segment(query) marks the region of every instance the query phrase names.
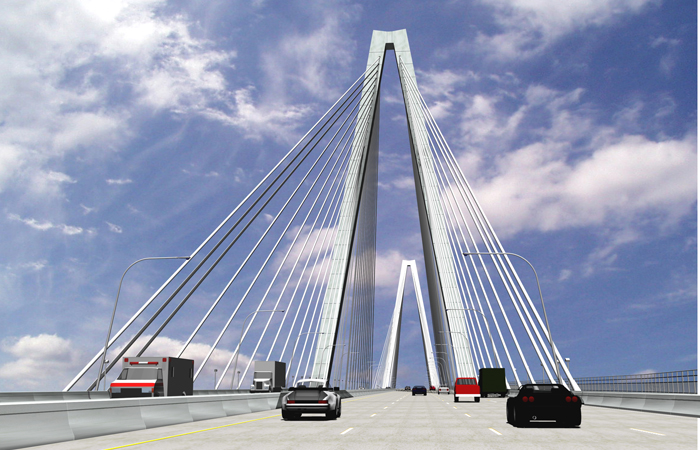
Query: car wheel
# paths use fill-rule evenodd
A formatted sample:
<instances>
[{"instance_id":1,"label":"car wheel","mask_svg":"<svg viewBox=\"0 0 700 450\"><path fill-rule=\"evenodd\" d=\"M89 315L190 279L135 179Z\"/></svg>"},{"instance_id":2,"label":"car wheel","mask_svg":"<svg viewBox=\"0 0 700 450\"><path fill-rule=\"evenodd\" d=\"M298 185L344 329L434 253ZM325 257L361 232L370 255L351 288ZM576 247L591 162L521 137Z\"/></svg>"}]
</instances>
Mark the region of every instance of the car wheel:
<instances>
[{"instance_id":1,"label":"car wheel","mask_svg":"<svg viewBox=\"0 0 700 450\"><path fill-rule=\"evenodd\" d=\"M337 417L336 411L334 410L326 412L325 417L326 415L326 419L331 420L335 420Z\"/></svg>"},{"instance_id":2,"label":"car wheel","mask_svg":"<svg viewBox=\"0 0 700 450\"><path fill-rule=\"evenodd\" d=\"M566 424L566 426L573 427L575 427L580 426L581 422L581 410L577 410L573 412L567 417Z\"/></svg>"},{"instance_id":3,"label":"car wheel","mask_svg":"<svg viewBox=\"0 0 700 450\"><path fill-rule=\"evenodd\" d=\"M339 418L341 417L342 409L342 404L339 399L338 402L338 408L337 417Z\"/></svg>"},{"instance_id":4,"label":"car wheel","mask_svg":"<svg viewBox=\"0 0 700 450\"><path fill-rule=\"evenodd\" d=\"M427 396L427 392L423 394L425 395L423 396Z\"/></svg>"},{"instance_id":5,"label":"car wheel","mask_svg":"<svg viewBox=\"0 0 700 450\"><path fill-rule=\"evenodd\" d=\"M455 395L454 400L454 401L456 404L459 400Z\"/></svg>"},{"instance_id":6,"label":"car wheel","mask_svg":"<svg viewBox=\"0 0 700 450\"><path fill-rule=\"evenodd\" d=\"M480 397L475 397L475 402L478 402L476 403L480 402Z\"/></svg>"},{"instance_id":7,"label":"car wheel","mask_svg":"<svg viewBox=\"0 0 700 450\"><path fill-rule=\"evenodd\" d=\"M415 393L412 393L413 396L415 396Z\"/></svg>"},{"instance_id":8,"label":"car wheel","mask_svg":"<svg viewBox=\"0 0 700 450\"><path fill-rule=\"evenodd\" d=\"M509 405L507 405L507 423L512 424L514 424L512 407Z\"/></svg>"}]
</instances>

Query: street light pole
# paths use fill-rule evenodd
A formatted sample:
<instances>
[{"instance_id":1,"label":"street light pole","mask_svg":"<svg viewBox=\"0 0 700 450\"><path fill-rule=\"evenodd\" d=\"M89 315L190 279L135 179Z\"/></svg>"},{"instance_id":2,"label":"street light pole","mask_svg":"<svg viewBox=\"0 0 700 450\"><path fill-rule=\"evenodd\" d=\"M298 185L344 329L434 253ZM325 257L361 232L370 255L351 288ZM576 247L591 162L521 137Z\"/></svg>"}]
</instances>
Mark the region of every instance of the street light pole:
<instances>
[{"instance_id":1,"label":"street light pole","mask_svg":"<svg viewBox=\"0 0 700 450\"><path fill-rule=\"evenodd\" d=\"M559 368L559 362L554 347L551 331L548 320L537 272L534 267L527 259L520 255L508 252L466 252L462 255L509 255L517 257L526 262L531 268L535 275L544 315L551 349L558 381L560 384L562 381Z\"/></svg>"},{"instance_id":2,"label":"street light pole","mask_svg":"<svg viewBox=\"0 0 700 450\"><path fill-rule=\"evenodd\" d=\"M217 373L218 369L215 368L214 371L214 385L216 388Z\"/></svg>"},{"instance_id":3,"label":"street light pole","mask_svg":"<svg viewBox=\"0 0 700 450\"><path fill-rule=\"evenodd\" d=\"M260 312L284 312L284 310L257 310L250 313L244 320L243 324L241 328L241 335L237 349L236 354L236 362L234 366L234 372L237 368L238 357L239 356L242 343L243 333L245 328L245 324L247 320L251 315L256 314ZM232 378L232 382L231 389L233 389L233 375ZM240 387L240 378L239 380L238 387Z\"/></svg>"},{"instance_id":4,"label":"street light pole","mask_svg":"<svg viewBox=\"0 0 700 450\"><path fill-rule=\"evenodd\" d=\"M99 386L103 375L102 374L106 359L106 355L112 328L114 320L121 288L124 277L131 267L142 261L149 260L181 259L189 260L190 256L177 256L175 257L148 257L140 259L132 263L124 272L120 281L116 298L105 343L102 359L98 369L98 374L96 386L96 391L99 391ZM105 389L106 387L106 372L105 374Z\"/></svg>"}]
</instances>

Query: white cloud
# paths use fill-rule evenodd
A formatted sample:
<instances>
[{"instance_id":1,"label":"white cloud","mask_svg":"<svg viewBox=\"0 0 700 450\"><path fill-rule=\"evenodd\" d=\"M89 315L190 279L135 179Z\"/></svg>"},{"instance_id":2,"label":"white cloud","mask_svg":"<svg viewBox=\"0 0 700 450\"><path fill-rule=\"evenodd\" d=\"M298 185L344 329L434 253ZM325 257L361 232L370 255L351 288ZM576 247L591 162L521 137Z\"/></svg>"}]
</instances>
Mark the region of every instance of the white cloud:
<instances>
[{"instance_id":1,"label":"white cloud","mask_svg":"<svg viewBox=\"0 0 700 450\"><path fill-rule=\"evenodd\" d=\"M543 142L530 145L503 156L497 161L495 177L477 180L475 187L479 200L501 235L512 235L523 230L532 229L550 231L569 227L600 226L614 227L618 224L634 223L635 219L648 215L655 217L661 225L672 224L689 212L696 199L697 174L696 167L695 136L689 136L681 140L652 141L642 136L630 135L599 146L588 157L569 163L559 144Z\"/></svg>"},{"instance_id":2,"label":"white cloud","mask_svg":"<svg viewBox=\"0 0 700 450\"><path fill-rule=\"evenodd\" d=\"M122 229L120 226L113 224L109 222L106 222L109 228L109 231L114 233L121 234L123 230Z\"/></svg>"},{"instance_id":3,"label":"white cloud","mask_svg":"<svg viewBox=\"0 0 700 450\"><path fill-rule=\"evenodd\" d=\"M0 130L0 193L11 182L37 196L61 195L61 185L71 180L51 178L52 168L64 160L66 154L79 152L91 161L122 145L131 135L129 122L133 113L142 107L200 114L211 105L207 103L228 95L221 69L228 66L236 53L214 50L211 42L193 37L189 31L190 23L184 15L163 16L164 0L127 0L104 3L81 0L30 0L6 5L0 18L0 57L3 61L3 70L0 74L0 105L3 126ZM121 93L118 97L111 95L116 89Z\"/></svg>"},{"instance_id":4,"label":"white cloud","mask_svg":"<svg viewBox=\"0 0 700 450\"><path fill-rule=\"evenodd\" d=\"M62 224L54 224L49 221L40 222L33 218L22 218L16 214L9 214L7 216L10 220L19 221L36 230L45 231L53 229L57 229L67 235L74 235L83 233L83 229L79 227Z\"/></svg>"},{"instance_id":5,"label":"white cloud","mask_svg":"<svg viewBox=\"0 0 700 450\"><path fill-rule=\"evenodd\" d=\"M129 184L133 182L131 179L107 179L106 182L107 184L112 185L118 185Z\"/></svg>"},{"instance_id":6,"label":"white cloud","mask_svg":"<svg viewBox=\"0 0 700 450\"><path fill-rule=\"evenodd\" d=\"M74 375L81 360L81 353L73 347L72 342L57 335L41 334L37 336L28 336L4 338L0 345L0 350L11 355L14 360L0 366L0 379L5 380L3 385L16 390L40 390L45 391L58 390L65 387L59 384Z\"/></svg>"},{"instance_id":7,"label":"white cloud","mask_svg":"<svg viewBox=\"0 0 700 450\"><path fill-rule=\"evenodd\" d=\"M548 0L481 0L481 2L493 8L496 22L503 31L492 35L480 34L475 44L484 51L497 57L508 59L523 58L542 52L546 47L564 35L590 27L607 25L624 15L640 13L646 6L660 3L656 0L574 0L570 1Z\"/></svg>"}]
</instances>

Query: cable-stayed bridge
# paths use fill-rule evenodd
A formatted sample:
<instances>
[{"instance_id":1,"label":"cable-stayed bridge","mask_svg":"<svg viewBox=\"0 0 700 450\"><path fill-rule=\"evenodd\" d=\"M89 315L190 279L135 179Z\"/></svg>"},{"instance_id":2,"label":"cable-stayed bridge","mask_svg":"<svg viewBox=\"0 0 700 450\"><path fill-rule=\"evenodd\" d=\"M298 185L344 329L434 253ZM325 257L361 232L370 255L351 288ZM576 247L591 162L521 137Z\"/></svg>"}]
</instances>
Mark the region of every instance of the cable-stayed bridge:
<instances>
[{"instance_id":1,"label":"cable-stayed bridge","mask_svg":"<svg viewBox=\"0 0 700 450\"><path fill-rule=\"evenodd\" d=\"M175 330L191 329L176 357L187 357L191 344L204 344L210 349L204 359L196 362L195 380L201 375L215 352L227 350L231 354L215 388L241 387L254 359L286 361L288 382L309 376L348 388L388 387L384 373L397 370L386 348L381 361L373 361L376 239L380 90L386 55L394 54L405 105L416 196L419 217L432 330L430 345L425 345L426 361L440 385L450 385L456 377L475 377L480 367L504 367L517 385L535 380L541 367L545 379L578 388L555 345L532 297L521 280L532 272L521 276L498 238L420 92L405 29L391 32L374 31L365 71L184 262L120 329L109 338L108 351L115 353L99 377L95 376L105 351L100 350L63 390L72 390L81 379L94 377L87 388L92 391L122 357L147 355L154 340ZM205 313L195 318L190 304L201 303L210 296Z\"/></svg>"},{"instance_id":2,"label":"cable-stayed bridge","mask_svg":"<svg viewBox=\"0 0 700 450\"><path fill-rule=\"evenodd\" d=\"M505 427L504 400L491 398L479 404L453 404L436 395L410 399L407 393L385 389L395 387L405 283L409 268L416 297L429 384L452 385L456 377L475 377L479 368L504 367L511 389L528 382L559 382L581 392L551 337L541 292L532 288L533 269L503 247L420 92L405 30L373 33L366 69L334 104L172 274L108 340L61 393L0 393L0 449L82 439L85 448L128 446L164 441L191 448L204 433L226 430L230 433L207 440L208 445L227 446L233 438L241 445L269 446L278 444L282 432L286 443L298 447L309 443L309 436L344 436L346 448L365 446L368 441L394 448L425 441L447 446L463 446L465 437L488 446L514 445L525 439L539 448L560 448L573 442L596 448L623 442L640 448L659 438L660 448L684 448L697 428L694 420L670 415L700 417L700 402L696 402L697 373L659 374L651 384L648 377L633 380L641 386L653 385L650 392L593 392L630 384L629 378L583 380L581 398L589 405L667 413L666 420L641 419L628 411L591 415L592 431L583 428L536 435ZM395 304L380 359L374 360L374 330L380 89L386 57L394 54L405 106L416 199L419 220L424 264L405 260L401 268ZM214 391L196 391L194 396L110 400L98 387L123 356L151 355L157 338L187 334L175 357L189 357L194 346L206 347L206 357L195 361L195 379L203 376L218 351L228 358ZM312 420L293 426L268 411L279 407L280 394L250 394L239 391L255 359L287 362L287 385L309 376L343 388L347 401L343 415L346 425ZM428 309L424 305L418 273L423 272L427 281ZM243 436L235 433L243 423L254 428ZM147 428L166 427L156 438ZM233 424L228 416L244 414L245 418ZM189 422L211 420L207 429ZM87 392L80 392L76 385L87 386ZM108 353L111 363L101 367ZM279 433L267 432L273 425Z\"/></svg>"}]
</instances>

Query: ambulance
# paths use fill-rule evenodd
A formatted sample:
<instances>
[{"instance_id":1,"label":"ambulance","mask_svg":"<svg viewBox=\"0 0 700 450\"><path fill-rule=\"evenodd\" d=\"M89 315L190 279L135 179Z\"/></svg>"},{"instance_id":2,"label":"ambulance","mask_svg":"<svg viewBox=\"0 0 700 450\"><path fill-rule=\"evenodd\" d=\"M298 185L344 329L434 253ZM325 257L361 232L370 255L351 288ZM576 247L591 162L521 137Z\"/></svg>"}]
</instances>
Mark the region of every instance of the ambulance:
<instances>
[{"instance_id":1,"label":"ambulance","mask_svg":"<svg viewBox=\"0 0 700 450\"><path fill-rule=\"evenodd\" d=\"M193 395L193 382L194 360L170 357L124 357L122 363L122 371L116 380L112 382L108 390L110 398L155 397Z\"/></svg>"}]
</instances>

